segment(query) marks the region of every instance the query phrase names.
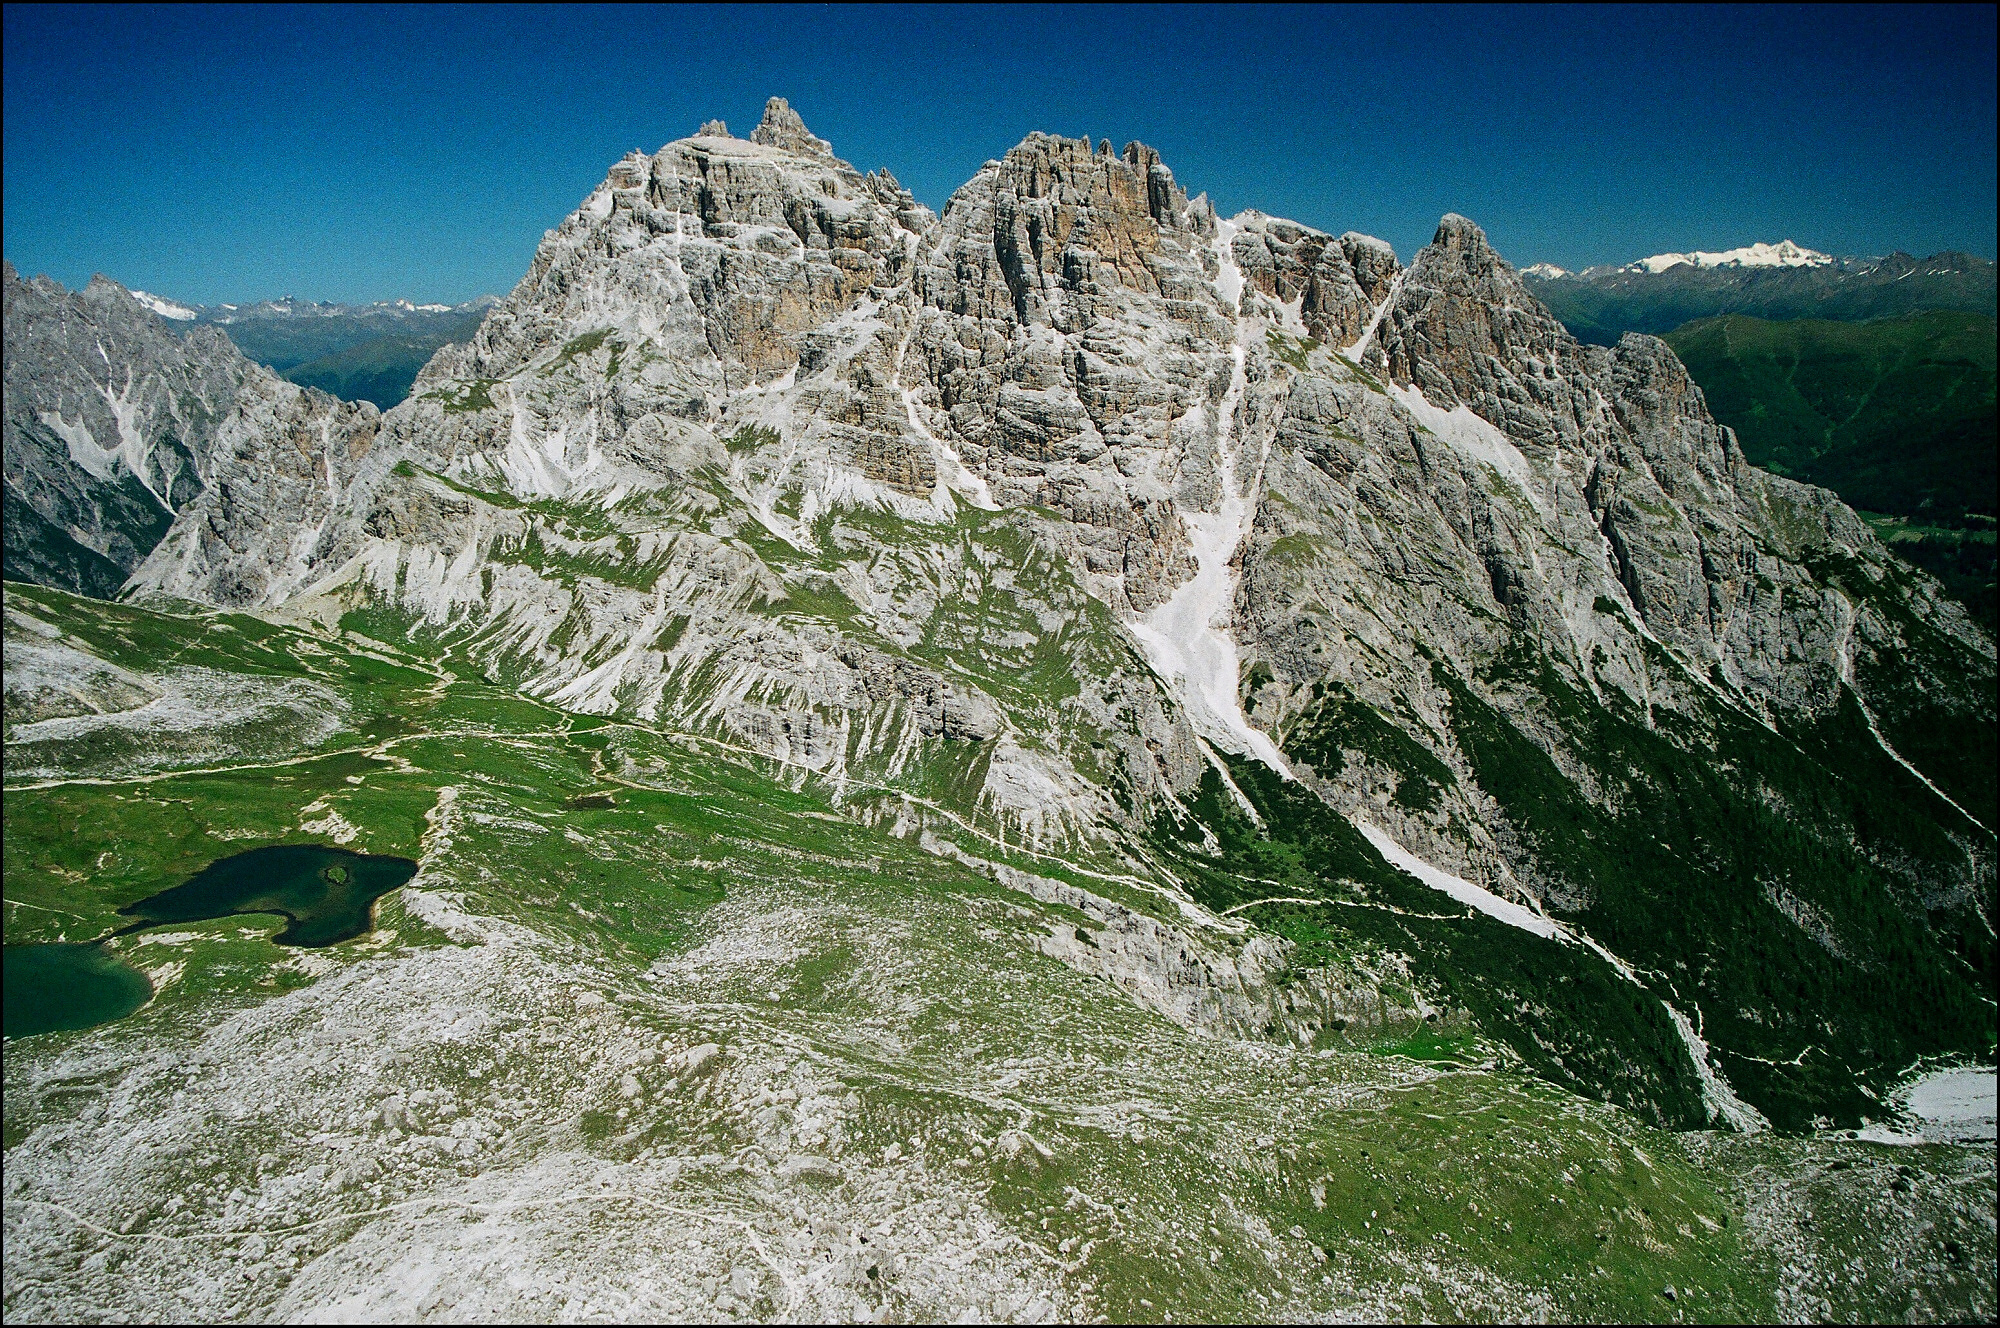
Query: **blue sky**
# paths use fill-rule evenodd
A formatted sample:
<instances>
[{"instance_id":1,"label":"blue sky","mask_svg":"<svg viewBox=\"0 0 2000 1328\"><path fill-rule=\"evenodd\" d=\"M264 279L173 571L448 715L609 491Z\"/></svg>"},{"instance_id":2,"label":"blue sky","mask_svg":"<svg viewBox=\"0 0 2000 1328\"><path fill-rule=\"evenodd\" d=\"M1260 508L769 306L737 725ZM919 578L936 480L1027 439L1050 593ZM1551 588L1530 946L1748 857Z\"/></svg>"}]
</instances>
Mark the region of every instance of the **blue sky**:
<instances>
[{"instance_id":1,"label":"blue sky","mask_svg":"<svg viewBox=\"0 0 2000 1328\"><path fill-rule=\"evenodd\" d=\"M9 7L5 10L4 235L6 258L74 286L101 270L129 284L200 303L268 297L461 299L512 287L539 241L630 148L651 150L717 116L747 136L769 94L783 95L859 169L887 166L930 206L1033 129L1154 145L1190 192L1208 191L1225 215L1252 206L1316 226L1379 234L1407 260L1448 210L1473 216L1512 261L1579 265L1785 238L1835 253L1995 251L1995 24L1993 7L1927 8L917 8L426 9Z\"/></svg>"}]
</instances>

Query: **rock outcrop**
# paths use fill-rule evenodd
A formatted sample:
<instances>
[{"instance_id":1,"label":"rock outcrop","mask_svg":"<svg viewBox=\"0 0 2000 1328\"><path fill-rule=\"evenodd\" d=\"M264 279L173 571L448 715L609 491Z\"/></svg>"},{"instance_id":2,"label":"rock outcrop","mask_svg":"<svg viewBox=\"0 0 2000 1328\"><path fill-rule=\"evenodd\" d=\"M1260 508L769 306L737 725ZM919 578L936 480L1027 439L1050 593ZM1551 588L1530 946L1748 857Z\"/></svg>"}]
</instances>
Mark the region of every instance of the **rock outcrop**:
<instances>
[{"instance_id":1,"label":"rock outcrop","mask_svg":"<svg viewBox=\"0 0 2000 1328\"><path fill-rule=\"evenodd\" d=\"M166 532L178 512L205 487L217 433L251 367L220 332L201 328L183 339L116 283L101 276L74 294L45 278L24 281L9 262L5 267L5 565L7 578L41 582L100 596L111 596Z\"/></svg>"},{"instance_id":2,"label":"rock outcrop","mask_svg":"<svg viewBox=\"0 0 2000 1328\"><path fill-rule=\"evenodd\" d=\"M116 282L100 276L74 295L44 277L24 282L10 263L5 267L6 323L5 505L7 576L110 597L172 531L170 559L176 594L230 606L267 600L274 590L273 569L288 563L301 528L324 515L339 470L372 439L376 411L290 384L244 358L218 328L200 325L178 333Z\"/></svg>"}]
</instances>

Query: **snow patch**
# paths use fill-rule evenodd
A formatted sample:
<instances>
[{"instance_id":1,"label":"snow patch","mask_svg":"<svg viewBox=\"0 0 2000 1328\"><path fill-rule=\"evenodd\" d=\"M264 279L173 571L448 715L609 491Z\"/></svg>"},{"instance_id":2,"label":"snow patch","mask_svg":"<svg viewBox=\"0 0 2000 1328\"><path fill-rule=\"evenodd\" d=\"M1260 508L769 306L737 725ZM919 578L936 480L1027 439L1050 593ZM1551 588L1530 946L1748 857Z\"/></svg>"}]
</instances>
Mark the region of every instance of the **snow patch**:
<instances>
[{"instance_id":1,"label":"snow patch","mask_svg":"<svg viewBox=\"0 0 2000 1328\"><path fill-rule=\"evenodd\" d=\"M1907 1099L1909 1110L1929 1126L1938 1126L1947 1131L1972 1130L1970 1137L1993 1139L1996 1135L1996 1118L2000 1118L2000 1079L1991 1067L1939 1071L1926 1076L1911 1087Z\"/></svg>"},{"instance_id":2,"label":"snow patch","mask_svg":"<svg viewBox=\"0 0 2000 1328\"><path fill-rule=\"evenodd\" d=\"M138 404L133 398L132 371L128 367L124 389L114 396L108 384L98 389L115 419L120 439L119 455L125 466L170 515L174 510L159 493L147 475L147 464L150 459L150 449L137 425Z\"/></svg>"},{"instance_id":3,"label":"snow patch","mask_svg":"<svg viewBox=\"0 0 2000 1328\"><path fill-rule=\"evenodd\" d=\"M1487 466L1517 488L1539 512L1546 510L1528 461L1511 440L1495 426L1462 404L1447 412L1431 404L1417 385L1403 387L1390 383L1387 390L1418 422L1468 457Z\"/></svg>"},{"instance_id":4,"label":"snow patch","mask_svg":"<svg viewBox=\"0 0 2000 1328\"><path fill-rule=\"evenodd\" d=\"M1251 725L1240 704L1238 648L1229 628L1237 583L1232 560L1254 514L1254 502L1243 493L1238 478L1241 443L1235 417L1245 386L1243 322L1239 319L1229 387L1214 411L1219 501L1216 513L1181 513L1198 569L1194 578L1178 588L1169 600L1130 626L1150 664L1176 691L1200 736L1232 752L1254 756L1288 779L1293 777L1282 754L1270 737ZM1240 294L1244 285L1231 246L1239 225L1218 220L1215 247L1222 266L1216 289L1227 297ZM1251 488L1261 486L1261 467Z\"/></svg>"},{"instance_id":5,"label":"snow patch","mask_svg":"<svg viewBox=\"0 0 2000 1328\"><path fill-rule=\"evenodd\" d=\"M1405 270L1398 273L1393 279L1381 302L1374 311L1363 333L1352 345L1342 349L1339 353L1351 363L1358 365L1374 341L1383 318L1399 297L1406 274Z\"/></svg>"},{"instance_id":6,"label":"snow patch","mask_svg":"<svg viewBox=\"0 0 2000 1328\"><path fill-rule=\"evenodd\" d=\"M2000 1081L1993 1067L1958 1067L1930 1072L1902 1088L1894 1098L1913 1121L1909 1129L1877 1124L1860 1131L1857 1137L1873 1142L1898 1145L1947 1142L1992 1142L2000 1133Z\"/></svg>"},{"instance_id":7,"label":"snow patch","mask_svg":"<svg viewBox=\"0 0 2000 1328\"><path fill-rule=\"evenodd\" d=\"M129 291L133 298L160 317L178 321L190 321L199 318L198 310L135 288Z\"/></svg>"},{"instance_id":8,"label":"snow patch","mask_svg":"<svg viewBox=\"0 0 2000 1328\"><path fill-rule=\"evenodd\" d=\"M1575 938L1558 923L1521 905L1502 898L1479 886L1435 867L1410 853L1377 827L1358 818L1350 818L1358 831L1393 866L1456 900L1509 925L1548 939L1573 942Z\"/></svg>"},{"instance_id":9,"label":"snow patch","mask_svg":"<svg viewBox=\"0 0 2000 1328\"><path fill-rule=\"evenodd\" d=\"M100 482L114 479L117 461L121 454L118 448L105 448L98 444L93 434L81 418L73 425L57 412L42 411L37 414L42 423L64 441L71 461Z\"/></svg>"}]
</instances>

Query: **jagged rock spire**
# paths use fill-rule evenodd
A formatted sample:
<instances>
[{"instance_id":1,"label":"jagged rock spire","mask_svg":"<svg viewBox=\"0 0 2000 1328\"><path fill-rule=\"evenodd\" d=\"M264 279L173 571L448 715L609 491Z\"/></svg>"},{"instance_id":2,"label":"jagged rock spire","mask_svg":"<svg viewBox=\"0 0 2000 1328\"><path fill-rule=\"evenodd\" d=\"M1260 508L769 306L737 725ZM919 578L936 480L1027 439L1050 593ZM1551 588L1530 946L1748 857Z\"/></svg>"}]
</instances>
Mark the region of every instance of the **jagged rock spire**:
<instances>
[{"instance_id":1,"label":"jagged rock spire","mask_svg":"<svg viewBox=\"0 0 2000 1328\"><path fill-rule=\"evenodd\" d=\"M767 103L763 118L751 138L755 143L807 155L831 155L831 146L827 141L814 136L784 98L773 96Z\"/></svg>"}]
</instances>

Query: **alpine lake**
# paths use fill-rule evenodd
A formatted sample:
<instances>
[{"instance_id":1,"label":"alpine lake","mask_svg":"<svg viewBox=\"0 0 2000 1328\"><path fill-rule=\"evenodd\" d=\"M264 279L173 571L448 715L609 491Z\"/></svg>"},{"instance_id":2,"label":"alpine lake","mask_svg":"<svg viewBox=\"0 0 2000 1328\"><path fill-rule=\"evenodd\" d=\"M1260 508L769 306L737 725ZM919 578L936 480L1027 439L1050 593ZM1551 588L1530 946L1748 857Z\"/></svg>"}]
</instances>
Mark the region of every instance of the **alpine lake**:
<instances>
[{"instance_id":1,"label":"alpine lake","mask_svg":"<svg viewBox=\"0 0 2000 1328\"><path fill-rule=\"evenodd\" d=\"M4 1036L8 1039L88 1028L128 1016L150 1000L154 991L145 975L119 958L105 942L146 928L233 916L271 914L283 917L287 924L271 938L280 945L321 948L362 935L372 928L375 902L412 879L418 865L412 860L319 845L274 845L248 850L213 862L185 881L117 910L134 922L94 942L6 946L4 950Z\"/></svg>"}]
</instances>

